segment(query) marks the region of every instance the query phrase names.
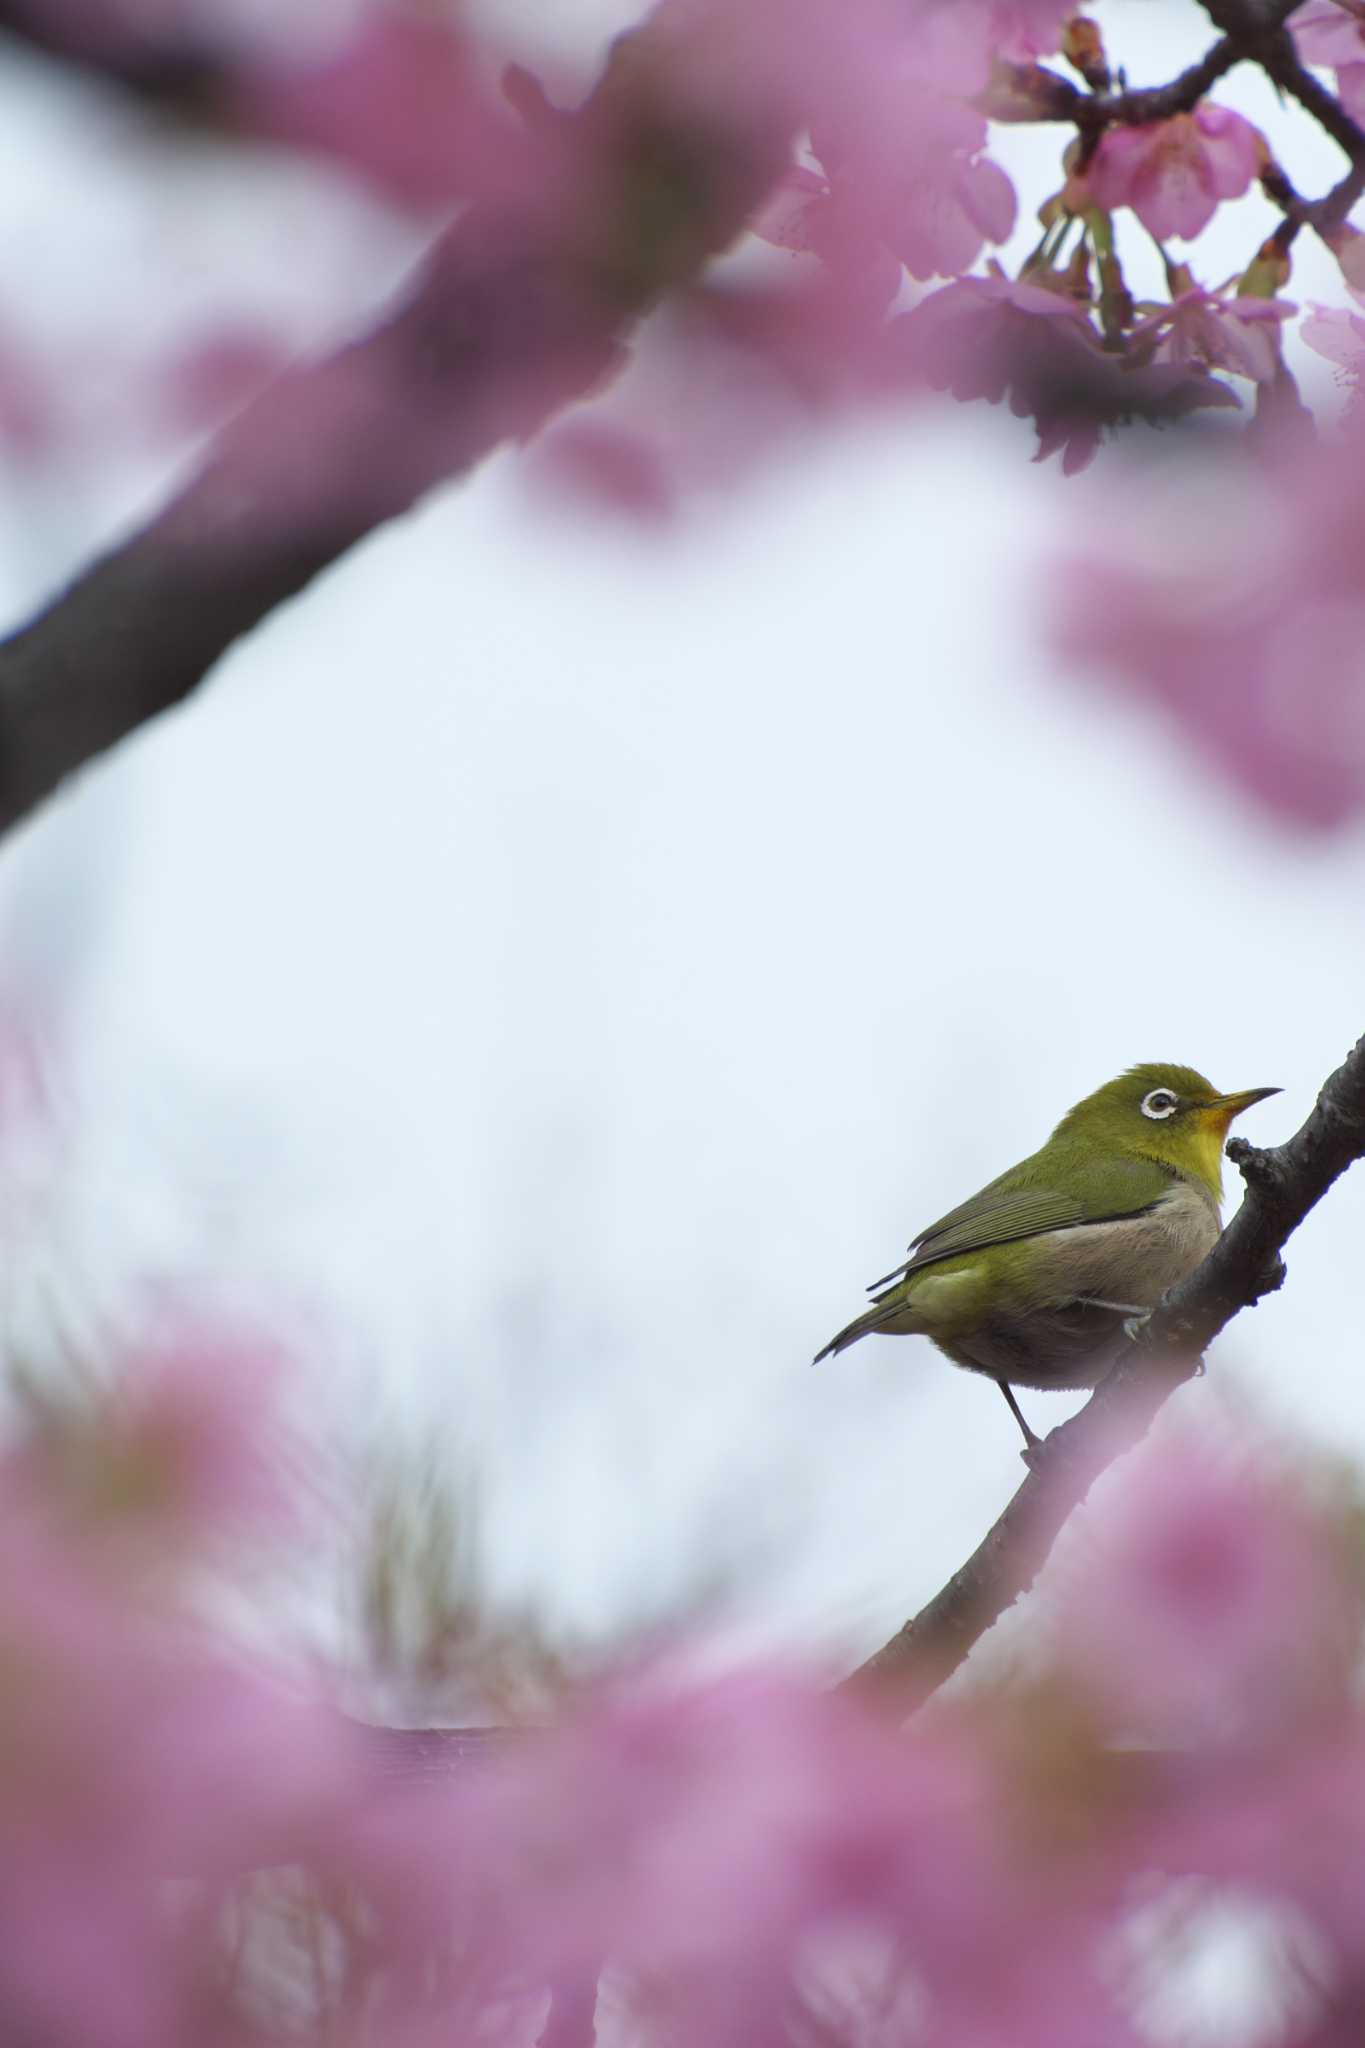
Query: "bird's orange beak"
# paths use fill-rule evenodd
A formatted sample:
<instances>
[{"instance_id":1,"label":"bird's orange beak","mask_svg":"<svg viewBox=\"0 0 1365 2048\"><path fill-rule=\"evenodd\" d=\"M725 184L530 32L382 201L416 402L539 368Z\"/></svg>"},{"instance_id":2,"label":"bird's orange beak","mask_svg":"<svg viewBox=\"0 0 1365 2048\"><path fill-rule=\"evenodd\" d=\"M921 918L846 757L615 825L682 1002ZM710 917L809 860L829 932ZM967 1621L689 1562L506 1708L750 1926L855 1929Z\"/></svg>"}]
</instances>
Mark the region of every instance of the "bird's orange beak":
<instances>
[{"instance_id":1,"label":"bird's orange beak","mask_svg":"<svg viewBox=\"0 0 1365 2048\"><path fill-rule=\"evenodd\" d=\"M1225 1132L1233 1119L1252 1106L1282 1091L1275 1087L1262 1087L1218 1096L1201 1106L1200 1114L1202 1119Z\"/></svg>"}]
</instances>

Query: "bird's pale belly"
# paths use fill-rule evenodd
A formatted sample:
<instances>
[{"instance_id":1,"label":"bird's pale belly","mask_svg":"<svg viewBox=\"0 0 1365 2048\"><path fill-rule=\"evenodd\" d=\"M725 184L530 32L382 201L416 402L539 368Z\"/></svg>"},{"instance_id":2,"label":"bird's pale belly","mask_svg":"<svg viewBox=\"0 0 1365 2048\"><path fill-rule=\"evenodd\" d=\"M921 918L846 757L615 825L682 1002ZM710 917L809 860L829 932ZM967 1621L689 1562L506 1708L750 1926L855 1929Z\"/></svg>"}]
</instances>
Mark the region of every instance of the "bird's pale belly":
<instances>
[{"instance_id":1,"label":"bird's pale belly","mask_svg":"<svg viewBox=\"0 0 1365 2048\"><path fill-rule=\"evenodd\" d=\"M915 1307L923 1319L919 1325L954 1363L1011 1384L1045 1388L1090 1386L1103 1376L1112 1361L1114 1344L1127 1313L1152 1307L1167 1290L1201 1261L1219 1236L1219 1219L1212 1202L1193 1186L1183 1182L1151 1210L1137 1217L1065 1229L1029 1240L1028 1260L1020 1262L1018 1284L984 1290L991 1307L976 1315L934 1314L933 1285L915 1290Z\"/></svg>"}]
</instances>

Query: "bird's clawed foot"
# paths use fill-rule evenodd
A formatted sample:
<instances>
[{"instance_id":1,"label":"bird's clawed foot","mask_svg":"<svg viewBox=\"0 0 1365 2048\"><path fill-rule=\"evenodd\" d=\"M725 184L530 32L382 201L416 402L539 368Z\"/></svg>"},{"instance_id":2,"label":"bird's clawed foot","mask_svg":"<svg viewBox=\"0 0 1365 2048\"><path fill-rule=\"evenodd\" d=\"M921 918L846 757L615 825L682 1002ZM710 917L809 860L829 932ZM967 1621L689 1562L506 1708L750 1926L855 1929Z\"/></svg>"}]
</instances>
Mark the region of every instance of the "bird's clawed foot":
<instances>
[{"instance_id":1,"label":"bird's clawed foot","mask_svg":"<svg viewBox=\"0 0 1365 2048\"><path fill-rule=\"evenodd\" d=\"M1151 1311L1141 1311L1128 1316L1122 1324L1123 1336L1130 1341L1137 1341L1146 1325L1150 1321Z\"/></svg>"}]
</instances>

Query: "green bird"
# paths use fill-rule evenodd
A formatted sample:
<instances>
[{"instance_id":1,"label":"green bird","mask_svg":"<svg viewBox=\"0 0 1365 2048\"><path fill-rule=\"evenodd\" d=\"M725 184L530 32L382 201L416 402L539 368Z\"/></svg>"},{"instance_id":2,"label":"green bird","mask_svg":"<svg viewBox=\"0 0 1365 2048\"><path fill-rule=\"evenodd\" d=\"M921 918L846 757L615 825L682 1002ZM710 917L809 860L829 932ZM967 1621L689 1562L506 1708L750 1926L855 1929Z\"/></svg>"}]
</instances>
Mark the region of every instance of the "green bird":
<instances>
[{"instance_id":1,"label":"green bird","mask_svg":"<svg viewBox=\"0 0 1365 2048\"><path fill-rule=\"evenodd\" d=\"M908 1260L868 1288L874 1303L817 1353L816 1363L871 1334L924 1334L955 1364L995 1380L1024 1434L1028 1460L1039 1442L1020 1411L1012 1387L1075 1388L1095 1385L1112 1363L1113 1343L1125 1322L1149 1312L1166 1290L1199 1264L1221 1233L1222 1151L1232 1119L1279 1089L1262 1087L1224 1095L1190 1067L1153 1062L1135 1066L1073 1106L1042 1147L911 1240Z\"/></svg>"}]
</instances>

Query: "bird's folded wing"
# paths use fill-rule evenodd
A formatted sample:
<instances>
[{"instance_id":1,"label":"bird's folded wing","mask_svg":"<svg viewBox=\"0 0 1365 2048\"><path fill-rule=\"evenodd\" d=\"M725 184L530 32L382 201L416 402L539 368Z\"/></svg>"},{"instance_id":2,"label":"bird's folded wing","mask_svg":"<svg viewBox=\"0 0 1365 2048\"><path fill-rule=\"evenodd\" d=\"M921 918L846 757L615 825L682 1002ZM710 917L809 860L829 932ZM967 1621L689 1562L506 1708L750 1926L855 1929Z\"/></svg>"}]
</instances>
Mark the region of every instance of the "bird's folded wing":
<instances>
[{"instance_id":1,"label":"bird's folded wing","mask_svg":"<svg viewBox=\"0 0 1365 2048\"><path fill-rule=\"evenodd\" d=\"M929 1264L997 1244L1037 1235L1052 1230L1114 1220L1144 1212L1171 1189L1173 1175L1153 1160L1114 1160L1111 1156L1095 1161L1093 1168L1079 1170L1070 1162L1066 1192L1041 1184L1027 1171L1031 1162L1000 1178L916 1236L910 1246L907 1262L868 1287L869 1294L895 1284Z\"/></svg>"}]
</instances>

